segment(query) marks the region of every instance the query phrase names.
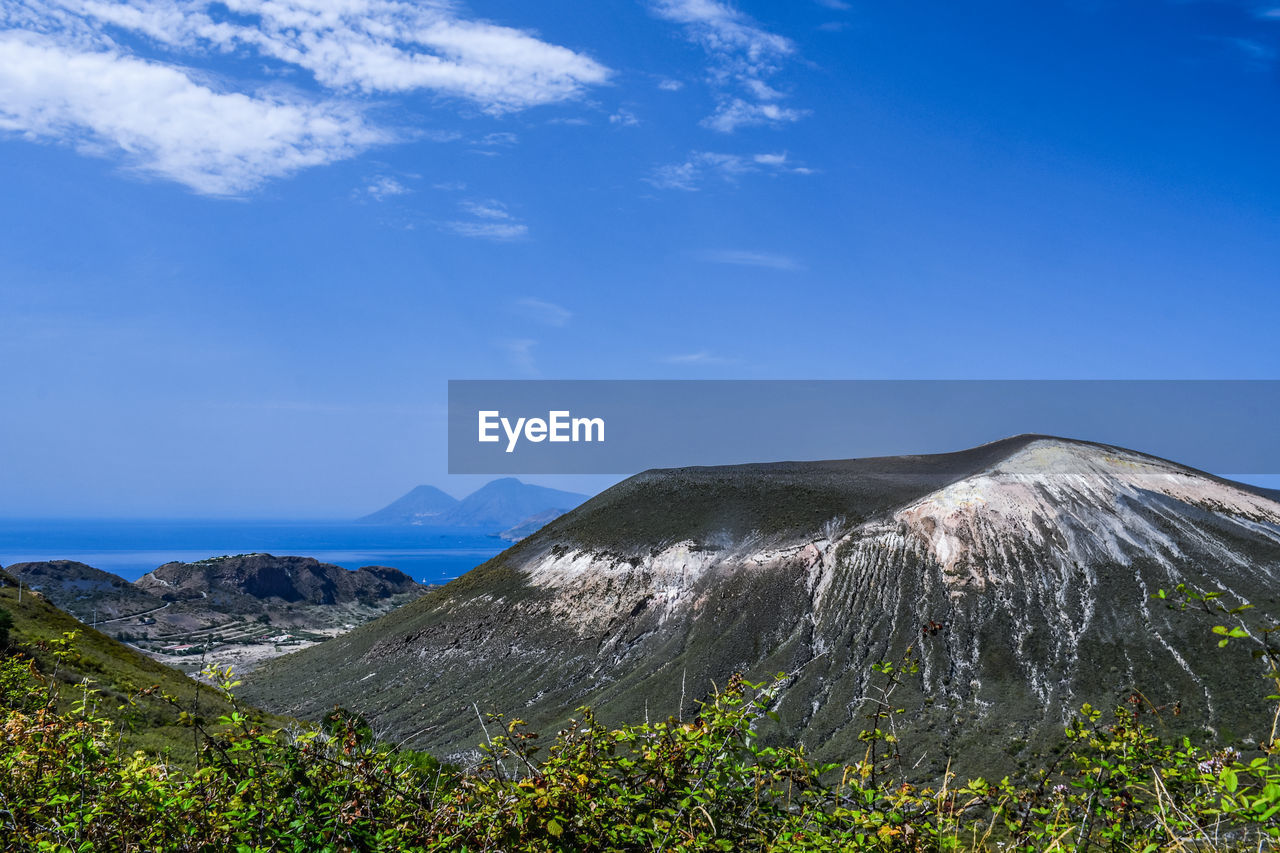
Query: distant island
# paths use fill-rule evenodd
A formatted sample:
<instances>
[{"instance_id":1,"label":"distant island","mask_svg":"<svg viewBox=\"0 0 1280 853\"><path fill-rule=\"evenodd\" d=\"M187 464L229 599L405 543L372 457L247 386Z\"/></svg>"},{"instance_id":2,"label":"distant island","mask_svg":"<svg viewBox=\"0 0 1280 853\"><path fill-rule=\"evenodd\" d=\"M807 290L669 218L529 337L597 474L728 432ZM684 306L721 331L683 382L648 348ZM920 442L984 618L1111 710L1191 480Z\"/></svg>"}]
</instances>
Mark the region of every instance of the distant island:
<instances>
[{"instance_id":1,"label":"distant island","mask_svg":"<svg viewBox=\"0 0 1280 853\"><path fill-rule=\"evenodd\" d=\"M419 485L382 509L358 519L359 523L385 525L409 525L448 528L476 528L509 541L516 541L536 531L551 521L588 500L586 495L524 483L511 477L494 480L459 501L435 486Z\"/></svg>"}]
</instances>

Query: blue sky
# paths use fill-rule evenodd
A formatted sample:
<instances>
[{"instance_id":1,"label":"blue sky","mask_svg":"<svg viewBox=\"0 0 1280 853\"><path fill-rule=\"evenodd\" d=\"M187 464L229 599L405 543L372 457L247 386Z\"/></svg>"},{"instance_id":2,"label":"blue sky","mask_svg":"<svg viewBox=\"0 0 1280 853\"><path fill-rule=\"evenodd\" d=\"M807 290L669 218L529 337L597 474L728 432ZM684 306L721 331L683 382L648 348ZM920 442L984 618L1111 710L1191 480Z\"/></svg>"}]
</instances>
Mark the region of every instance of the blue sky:
<instances>
[{"instance_id":1,"label":"blue sky","mask_svg":"<svg viewBox=\"0 0 1280 853\"><path fill-rule=\"evenodd\" d=\"M482 480L445 475L445 382L451 378L1271 378L1280 376L1280 172L1280 8L1263 2L924 2L653 0L398 3L385 0L0 0L0 400L0 516L346 517L370 511L421 481L463 494ZM607 480L542 478L549 485L594 490Z\"/></svg>"}]
</instances>

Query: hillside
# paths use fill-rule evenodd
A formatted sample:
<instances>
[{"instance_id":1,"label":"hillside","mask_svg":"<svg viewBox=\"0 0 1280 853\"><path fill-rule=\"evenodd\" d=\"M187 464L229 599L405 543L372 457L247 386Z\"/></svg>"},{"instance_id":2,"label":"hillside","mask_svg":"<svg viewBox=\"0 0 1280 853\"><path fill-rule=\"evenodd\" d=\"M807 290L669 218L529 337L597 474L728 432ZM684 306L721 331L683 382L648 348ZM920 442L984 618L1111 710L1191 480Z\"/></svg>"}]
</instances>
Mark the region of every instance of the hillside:
<instances>
[{"instance_id":1,"label":"hillside","mask_svg":"<svg viewBox=\"0 0 1280 853\"><path fill-rule=\"evenodd\" d=\"M6 571L20 578L25 585L40 592L59 607L86 621L91 621L96 617L100 619L114 619L153 611L163 606L165 602L146 590L117 575L78 562L65 560L11 564Z\"/></svg>"},{"instance_id":2,"label":"hillside","mask_svg":"<svg viewBox=\"0 0 1280 853\"><path fill-rule=\"evenodd\" d=\"M33 658L58 691L60 708L68 709L83 695L79 685L86 677L92 686L101 691L97 712L113 720L119 728L125 753L140 749L184 765L193 762L193 729L178 722L181 710L197 711L199 716L211 722L231 708L217 692L84 624L46 600L44 596L25 589L19 604L16 578L7 571L0 571L0 607L12 615L11 649ZM272 728L286 727L291 720L248 709L251 718ZM56 642L72 631L77 632L70 658L55 657ZM182 708L174 708L162 700L158 693L179 698ZM139 695L143 689L158 687L157 695Z\"/></svg>"},{"instance_id":3,"label":"hillside","mask_svg":"<svg viewBox=\"0 0 1280 853\"><path fill-rule=\"evenodd\" d=\"M1021 436L959 453L812 463L786 463L646 472L614 487L440 590L344 637L266 665L246 684L246 695L282 711L313 716L336 702L352 705L397 735L419 732L418 745L446 752L464 750L482 737L470 702L549 726L588 701L608 719L638 719L683 708L738 670L757 678L783 670L794 676L777 707L782 725L821 757L846 758L857 749L874 663L915 649L922 669L900 701L916 710L904 723L920 746L909 760L931 774L952 760L962 772L1010 769L1037 758L1059 737L1068 713L1085 701L1104 706L1140 691L1155 707L1180 703L1168 726L1193 734L1212 730L1246 745L1265 716L1257 683L1227 666L1202 620L1157 606L1151 596L1181 583L1249 601L1274 614L1280 576L1280 505L1258 491L1134 451L1046 437Z\"/></svg>"}]
</instances>

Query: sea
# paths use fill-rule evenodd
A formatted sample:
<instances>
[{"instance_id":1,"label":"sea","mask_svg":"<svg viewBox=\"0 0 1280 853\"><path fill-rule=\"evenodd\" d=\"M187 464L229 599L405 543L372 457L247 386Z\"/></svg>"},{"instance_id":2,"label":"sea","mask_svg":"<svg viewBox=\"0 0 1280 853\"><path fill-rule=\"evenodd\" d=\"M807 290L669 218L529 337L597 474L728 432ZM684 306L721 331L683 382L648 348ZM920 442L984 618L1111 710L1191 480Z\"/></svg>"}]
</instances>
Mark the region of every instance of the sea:
<instances>
[{"instance_id":1,"label":"sea","mask_svg":"<svg viewBox=\"0 0 1280 853\"><path fill-rule=\"evenodd\" d=\"M484 562L510 545L501 539L470 529L361 525L344 522L288 521L96 520L29 520L0 519L0 567L22 562L62 559L77 561L133 580L171 560L191 562L216 556L264 552L279 556L304 556L352 569L369 565L394 566L422 583L444 584Z\"/></svg>"}]
</instances>

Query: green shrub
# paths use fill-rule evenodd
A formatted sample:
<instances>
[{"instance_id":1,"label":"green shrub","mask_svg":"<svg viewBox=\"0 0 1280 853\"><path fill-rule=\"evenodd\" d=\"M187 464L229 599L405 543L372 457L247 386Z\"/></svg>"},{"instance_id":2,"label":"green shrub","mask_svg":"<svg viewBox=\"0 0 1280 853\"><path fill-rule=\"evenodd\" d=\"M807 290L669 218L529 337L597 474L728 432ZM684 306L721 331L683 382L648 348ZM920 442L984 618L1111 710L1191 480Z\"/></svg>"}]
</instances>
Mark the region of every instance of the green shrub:
<instances>
[{"instance_id":1,"label":"green shrub","mask_svg":"<svg viewBox=\"0 0 1280 853\"><path fill-rule=\"evenodd\" d=\"M947 772L930 787L904 782L891 725L894 688L916 674L911 656L876 667L881 679L862 758L845 765L815 765L800 746L763 746L754 725L768 715L787 679L756 685L737 677L703 703L696 717L608 728L588 710L546 744L519 719L488 718L483 762L463 772L424 754L381 745L360 716L335 708L320 730L263 730L235 705L230 670L208 670L233 708L211 727L175 698L170 703L199 746L199 768L185 772L140 753L121 755L115 727L96 711L106 699L86 681L76 686L77 701L66 711L29 661L11 657L0 664L0 835L8 849L146 851L615 851L700 850L843 851L1064 851L1266 850L1280 847L1280 757L1274 737L1253 755L1160 740L1146 721L1153 715L1138 700L1107 715L1086 705L1067 729L1057 760L1022 782L957 779ZM1244 614L1180 589L1173 603L1229 616L1214 632L1228 642L1256 639L1276 678L1271 627L1234 631Z\"/></svg>"}]
</instances>

